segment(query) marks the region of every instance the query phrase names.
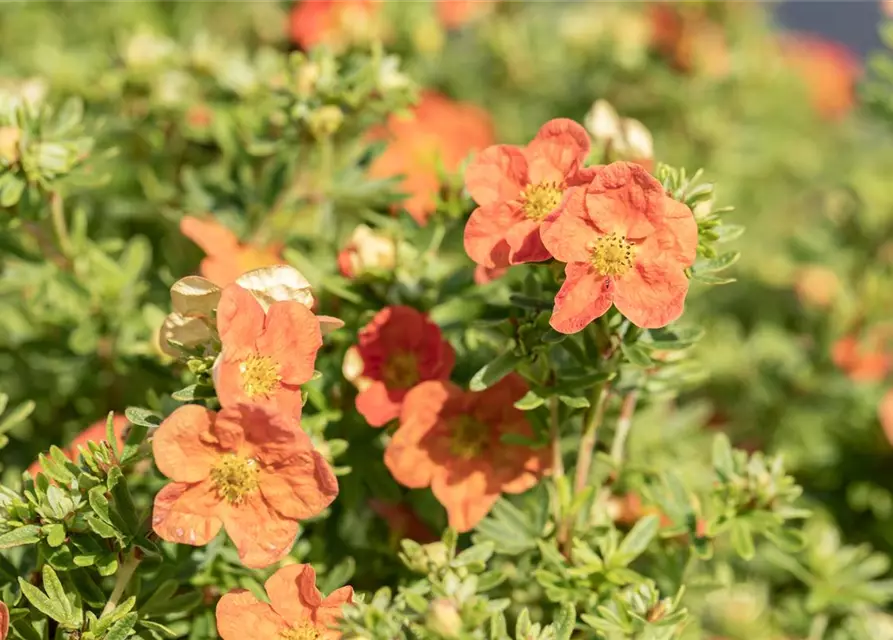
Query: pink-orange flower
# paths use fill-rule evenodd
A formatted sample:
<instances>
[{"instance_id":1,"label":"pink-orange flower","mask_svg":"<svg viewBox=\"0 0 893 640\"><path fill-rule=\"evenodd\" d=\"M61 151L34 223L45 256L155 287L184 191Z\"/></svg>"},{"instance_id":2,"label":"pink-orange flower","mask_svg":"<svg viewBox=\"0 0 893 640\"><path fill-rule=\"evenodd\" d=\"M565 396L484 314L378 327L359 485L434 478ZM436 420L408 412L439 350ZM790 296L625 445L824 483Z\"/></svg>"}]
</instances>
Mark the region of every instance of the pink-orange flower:
<instances>
[{"instance_id":1,"label":"pink-orange flower","mask_svg":"<svg viewBox=\"0 0 893 640\"><path fill-rule=\"evenodd\" d=\"M350 44L364 40L374 28L376 16L380 7L379 0L297 0L290 13L289 27L291 39L305 50L320 44L324 44L340 49Z\"/></svg>"},{"instance_id":2,"label":"pink-orange flower","mask_svg":"<svg viewBox=\"0 0 893 640\"><path fill-rule=\"evenodd\" d=\"M550 325L558 332L575 333L609 310L612 304L635 325L644 328L663 327L681 316L689 283L684 271L695 261L698 238L697 224L690 209L666 195L661 184L636 163L616 162L599 170L590 184L572 190L560 208L551 214L542 224L542 241L554 257L567 263L565 281L556 297Z\"/></svg>"},{"instance_id":3,"label":"pink-orange flower","mask_svg":"<svg viewBox=\"0 0 893 640\"><path fill-rule=\"evenodd\" d=\"M400 417L400 425L385 451L385 462L396 480L407 487L420 488L430 486L435 496L447 511L450 526L461 532L470 530L487 514L502 493L520 493L532 488L548 467L547 449L534 450L528 447L502 442L501 436L511 434L532 437L532 430L523 412L512 405L528 391L520 377L512 374L481 393L466 392L448 381L429 381L416 386L406 397Z\"/></svg>"},{"instance_id":4,"label":"pink-orange flower","mask_svg":"<svg viewBox=\"0 0 893 640\"><path fill-rule=\"evenodd\" d=\"M391 503L376 499L370 499L369 504L370 508L380 517L385 520L396 540L410 539L423 544L436 541L438 538L413 510L410 506L404 503Z\"/></svg>"},{"instance_id":5,"label":"pink-orange flower","mask_svg":"<svg viewBox=\"0 0 893 640\"><path fill-rule=\"evenodd\" d=\"M78 435L71 442L63 451L70 460L76 461L80 454L80 448L87 448L87 442L101 442L106 440L106 418L92 424ZM124 433L129 423L124 415L116 414L113 419L113 428L116 438L116 442L119 452L124 446L123 438ZM35 460L26 470L34 478L42 469L39 460Z\"/></svg>"},{"instance_id":6,"label":"pink-orange flower","mask_svg":"<svg viewBox=\"0 0 893 640\"><path fill-rule=\"evenodd\" d=\"M364 381L363 387L356 399L356 407L371 426L380 427L398 417L403 400L410 389L421 382L429 380L448 379L455 362L455 354L449 343L443 339L439 327L424 314L408 306L390 306L383 309L359 332L357 350L364 367L360 376Z\"/></svg>"},{"instance_id":7,"label":"pink-orange flower","mask_svg":"<svg viewBox=\"0 0 893 640\"><path fill-rule=\"evenodd\" d=\"M223 640L245 640L249 638L293 640L336 640L342 636L335 628L342 615L342 606L353 602L353 589L349 586L341 587L324 598L316 586L316 575L313 568L306 564L293 564L280 569L265 582L265 589L271 603L261 602L250 591L239 589L226 594L218 602L216 613L218 633Z\"/></svg>"},{"instance_id":8,"label":"pink-orange flower","mask_svg":"<svg viewBox=\"0 0 893 640\"><path fill-rule=\"evenodd\" d=\"M787 61L802 77L806 84L813 107L824 119L835 120L846 115L854 107L856 100L856 85L861 69L857 58L851 51L841 44L818 37L803 34L786 37L781 42L781 47Z\"/></svg>"},{"instance_id":9,"label":"pink-orange flower","mask_svg":"<svg viewBox=\"0 0 893 640\"><path fill-rule=\"evenodd\" d=\"M567 189L590 181L594 170L581 167L590 150L590 137L582 126L568 119L555 119L546 123L527 146L497 145L489 147L473 159L465 172L465 186L478 206L467 222L464 235L465 250L473 261L485 267L503 267L514 264L547 260L552 257L541 240L539 230L541 222L559 206Z\"/></svg>"},{"instance_id":10,"label":"pink-orange flower","mask_svg":"<svg viewBox=\"0 0 893 640\"><path fill-rule=\"evenodd\" d=\"M261 405L241 404L216 413L195 404L179 407L158 427L152 443L155 462L161 472L173 481L156 494L153 517L153 530L164 540L197 546L206 545L224 528L235 545L242 563L251 568L265 567L282 558L289 552L299 529L298 521L318 515L333 501L338 492L337 480L321 454L314 449L308 436L294 425L290 417Z\"/></svg>"},{"instance_id":11,"label":"pink-orange flower","mask_svg":"<svg viewBox=\"0 0 893 640\"><path fill-rule=\"evenodd\" d=\"M199 246L207 256L200 264L201 275L220 287L224 287L234 282L238 277L247 272L258 268L283 264L280 254L281 247L275 245L263 247L250 244L241 244L235 234L226 227L213 219L203 219L187 216L180 221L180 231Z\"/></svg>"},{"instance_id":12,"label":"pink-orange flower","mask_svg":"<svg viewBox=\"0 0 893 640\"><path fill-rule=\"evenodd\" d=\"M474 272L474 282L479 285L483 285L500 278L505 275L508 268L506 267L498 267L492 268L481 265L477 265Z\"/></svg>"},{"instance_id":13,"label":"pink-orange flower","mask_svg":"<svg viewBox=\"0 0 893 640\"><path fill-rule=\"evenodd\" d=\"M876 329L869 332L862 338L852 335L842 337L833 345L831 354L834 364L844 372L852 380L856 382L877 382L883 380L889 372L893 363L889 348L889 340L883 331Z\"/></svg>"},{"instance_id":14,"label":"pink-orange flower","mask_svg":"<svg viewBox=\"0 0 893 640\"><path fill-rule=\"evenodd\" d=\"M405 210L420 224L424 224L435 209L440 185L439 167L448 173L457 171L462 161L472 152L485 148L493 142L493 127L488 113L473 105L455 102L439 94L426 92L409 116L391 115L384 130L374 132L372 137L388 139L385 151L373 161L369 169L369 175L374 178L404 177L399 188L409 196L404 203Z\"/></svg>"},{"instance_id":15,"label":"pink-orange flower","mask_svg":"<svg viewBox=\"0 0 893 640\"><path fill-rule=\"evenodd\" d=\"M0 602L0 640L6 640L9 630L10 623L9 616L9 612L7 607L4 603Z\"/></svg>"},{"instance_id":16,"label":"pink-orange flower","mask_svg":"<svg viewBox=\"0 0 893 640\"><path fill-rule=\"evenodd\" d=\"M300 385L310 380L313 375L316 355L322 344L322 339L319 320L306 306L295 300L273 302L265 313L257 299L247 290L235 284L224 289L217 310L217 326L222 346L220 358L215 368L215 384L221 406L228 407L244 402L250 402L275 405L286 415L300 417L302 402Z\"/></svg>"},{"instance_id":17,"label":"pink-orange flower","mask_svg":"<svg viewBox=\"0 0 893 640\"><path fill-rule=\"evenodd\" d=\"M801 302L805 305L821 308L827 307L834 301L840 290L840 281L834 271L821 265L810 265L800 270L796 276L794 287L797 295Z\"/></svg>"},{"instance_id":18,"label":"pink-orange flower","mask_svg":"<svg viewBox=\"0 0 893 640\"><path fill-rule=\"evenodd\" d=\"M446 28L457 28L476 18L489 10L496 0L437 0L436 8L439 20Z\"/></svg>"}]
</instances>

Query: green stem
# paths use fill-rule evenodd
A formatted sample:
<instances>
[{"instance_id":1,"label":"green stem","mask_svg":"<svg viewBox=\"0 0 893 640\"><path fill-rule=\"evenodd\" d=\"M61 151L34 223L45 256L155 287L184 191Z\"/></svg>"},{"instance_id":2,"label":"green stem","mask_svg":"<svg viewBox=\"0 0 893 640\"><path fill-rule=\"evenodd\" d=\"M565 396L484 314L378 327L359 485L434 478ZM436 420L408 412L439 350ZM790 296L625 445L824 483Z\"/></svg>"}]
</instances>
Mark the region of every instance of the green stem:
<instances>
[{"instance_id":1,"label":"green stem","mask_svg":"<svg viewBox=\"0 0 893 640\"><path fill-rule=\"evenodd\" d=\"M111 595L102 612L101 617L114 610L118 605L131 579L141 560L135 553L131 554L120 568L116 576L116 581Z\"/></svg>"},{"instance_id":2,"label":"green stem","mask_svg":"<svg viewBox=\"0 0 893 640\"><path fill-rule=\"evenodd\" d=\"M814 617L807 640L822 640L828 625L829 619L827 614L821 614Z\"/></svg>"},{"instance_id":3,"label":"green stem","mask_svg":"<svg viewBox=\"0 0 893 640\"><path fill-rule=\"evenodd\" d=\"M52 192L50 196L51 212L52 221L54 230L61 253L65 258L70 258L72 254L72 245L65 218L64 211L64 204L61 195L57 192Z\"/></svg>"},{"instance_id":4,"label":"green stem","mask_svg":"<svg viewBox=\"0 0 893 640\"><path fill-rule=\"evenodd\" d=\"M550 437L552 453L552 468L554 477L559 477L564 475L563 459L561 449L560 429L559 418L559 397L557 395L550 397Z\"/></svg>"},{"instance_id":5,"label":"green stem","mask_svg":"<svg viewBox=\"0 0 893 640\"><path fill-rule=\"evenodd\" d=\"M626 395L622 402L615 437L611 449L611 458L615 467L618 471L622 465L626 443L631 427L633 415L635 411L638 394L638 390L633 390Z\"/></svg>"},{"instance_id":6,"label":"green stem","mask_svg":"<svg viewBox=\"0 0 893 640\"><path fill-rule=\"evenodd\" d=\"M580 443L575 474L574 494L578 495L585 487L588 480L595 447L597 440L597 431L602 422L609 393L609 385L597 385L593 390L593 402Z\"/></svg>"}]
</instances>

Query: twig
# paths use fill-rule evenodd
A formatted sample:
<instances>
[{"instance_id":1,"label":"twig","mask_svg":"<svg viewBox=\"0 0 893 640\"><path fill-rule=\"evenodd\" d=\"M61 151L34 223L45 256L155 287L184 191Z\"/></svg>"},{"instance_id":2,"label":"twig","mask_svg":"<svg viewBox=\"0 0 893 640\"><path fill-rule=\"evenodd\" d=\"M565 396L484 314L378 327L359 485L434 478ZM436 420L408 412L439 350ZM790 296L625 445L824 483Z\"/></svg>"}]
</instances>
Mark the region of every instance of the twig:
<instances>
[{"instance_id":1,"label":"twig","mask_svg":"<svg viewBox=\"0 0 893 640\"><path fill-rule=\"evenodd\" d=\"M102 612L100 617L104 616L112 611L116 608L141 560L136 553L132 553L120 568L116 576L116 581L111 595Z\"/></svg>"},{"instance_id":2,"label":"twig","mask_svg":"<svg viewBox=\"0 0 893 640\"><path fill-rule=\"evenodd\" d=\"M54 231L56 236L60 251L64 257L70 258L72 254L72 246L64 213L64 204L61 195L57 192L52 192L50 196L51 214Z\"/></svg>"},{"instance_id":3,"label":"twig","mask_svg":"<svg viewBox=\"0 0 893 640\"><path fill-rule=\"evenodd\" d=\"M563 459L561 449L559 417L559 399L557 395L550 398L550 437L552 452L552 470L555 477L563 476L564 472Z\"/></svg>"},{"instance_id":4,"label":"twig","mask_svg":"<svg viewBox=\"0 0 893 640\"><path fill-rule=\"evenodd\" d=\"M638 390L634 390L627 393L622 402L614 440L612 444L610 455L615 467L619 469L622 464L624 455L626 441L630 431L632 420L636 407L638 394Z\"/></svg>"},{"instance_id":5,"label":"twig","mask_svg":"<svg viewBox=\"0 0 893 640\"><path fill-rule=\"evenodd\" d=\"M597 431L603 419L610 388L606 385L600 385L595 387L594 394L595 402L590 411L583 435L580 441L580 448L578 454L575 475L574 494L578 495L585 487L588 479L597 438Z\"/></svg>"},{"instance_id":6,"label":"twig","mask_svg":"<svg viewBox=\"0 0 893 640\"><path fill-rule=\"evenodd\" d=\"M819 614L813 619L807 640L822 640L828 625L829 619L827 614Z\"/></svg>"}]
</instances>

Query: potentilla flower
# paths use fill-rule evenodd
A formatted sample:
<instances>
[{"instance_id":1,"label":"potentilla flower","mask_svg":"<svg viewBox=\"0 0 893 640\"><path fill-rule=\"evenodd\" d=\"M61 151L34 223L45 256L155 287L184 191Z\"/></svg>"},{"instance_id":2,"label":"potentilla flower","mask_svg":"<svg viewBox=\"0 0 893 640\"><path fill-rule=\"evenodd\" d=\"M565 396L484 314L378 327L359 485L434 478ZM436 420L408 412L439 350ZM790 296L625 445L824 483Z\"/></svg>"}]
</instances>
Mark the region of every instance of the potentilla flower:
<instances>
[{"instance_id":1,"label":"potentilla flower","mask_svg":"<svg viewBox=\"0 0 893 640\"><path fill-rule=\"evenodd\" d=\"M302 404L301 386L313 377L316 353L322 345L320 324L316 317L304 304L294 300L272 302L266 311L253 294L236 283L224 289L217 310L217 328L222 346L222 352L214 368L215 385L221 406L227 407L246 402L273 404L286 415L300 417Z\"/></svg>"},{"instance_id":2,"label":"potentilla flower","mask_svg":"<svg viewBox=\"0 0 893 640\"><path fill-rule=\"evenodd\" d=\"M875 329L870 331L863 337L849 335L839 339L833 346L831 355L834 364L844 372L853 382L877 382L883 380L889 372L893 363L890 353L888 336L881 330Z\"/></svg>"},{"instance_id":3,"label":"potentilla flower","mask_svg":"<svg viewBox=\"0 0 893 640\"><path fill-rule=\"evenodd\" d=\"M781 49L789 65L800 74L806 84L813 107L824 119L835 120L846 115L856 104L856 86L861 70L857 57L843 45L814 36L802 34L785 37L781 42Z\"/></svg>"},{"instance_id":4,"label":"potentilla flower","mask_svg":"<svg viewBox=\"0 0 893 640\"><path fill-rule=\"evenodd\" d=\"M494 138L492 122L487 112L470 104L455 102L439 94L427 92L422 95L419 103L408 116L391 114L384 129L373 132L372 137L388 139L387 148L372 163L369 169L370 177L382 179L403 176L399 189L409 195L403 204L408 213L420 224L425 224L429 216L435 211L438 193L441 187L439 169L449 173L457 171L461 163L470 153L483 149L492 143Z\"/></svg>"},{"instance_id":5,"label":"potentilla flower","mask_svg":"<svg viewBox=\"0 0 893 640\"><path fill-rule=\"evenodd\" d=\"M183 234L197 244L207 256L200 264L201 275L221 287L229 285L243 274L254 269L283 263L278 246L268 246L264 247L240 243L236 235L226 227L212 219L203 219L187 216L180 221L180 229Z\"/></svg>"},{"instance_id":6,"label":"potentilla flower","mask_svg":"<svg viewBox=\"0 0 893 640\"><path fill-rule=\"evenodd\" d=\"M557 295L550 324L557 332L575 333L606 312L613 305L634 324L643 328L655 328L667 325L681 315L689 283L684 271L695 261L698 238L697 224L690 209L666 195L661 184L637 163L617 162L600 169L590 184L572 190L561 207L543 222L541 233L544 244L554 257L566 263L566 279Z\"/></svg>"},{"instance_id":7,"label":"potentilla flower","mask_svg":"<svg viewBox=\"0 0 893 640\"><path fill-rule=\"evenodd\" d=\"M0 640L6 640L9 630L9 612L7 607L4 603L0 602Z\"/></svg>"},{"instance_id":8,"label":"potentilla flower","mask_svg":"<svg viewBox=\"0 0 893 640\"><path fill-rule=\"evenodd\" d=\"M496 0L437 0L436 7L439 20L446 28L457 28L479 17L490 9Z\"/></svg>"},{"instance_id":9,"label":"potentilla flower","mask_svg":"<svg viewBox=\"0 0 893 640\"><path fill-rule=\"evenodd\" d=\"M305 50L320 44L325 44L336 49L342 49L349 45L370 40L377 31L377 16L380 6L379 0L298 0L291 10L289 27L291 39Z\"/></svg>"},{"instance_id":10,"label":"potentilla flower","mask_svg":"<svg viewBox=\"0 0 893 640\"><path fill-rule=\"evenodd\" d=\"M344 248L338 253L338 264L340 273L347 278L355 278L371 270L384 271L391 271L395 267L397 256L397 246L394 239L379 234L366 225L361 224L355 228Z\"/></svg>"},{"instance_id":11,"label":"potentilla flower","mask_svg":"<svg viewBox=\"0 0 893 640\"><path fill-rule=\"evenodd\" d=\"M89 442L99 443L106 440L106 427L107 419L104 418L93 423L72 440L63 451L67 458L73 461L78 460L81 448L87 449ZM128 420L124 415L116 414L113 418L113 430L115 434L117 447L120 452L124 445L124 434L129 424ZM27 468L29 474L34 477L43 470L38 459Z\"/></svg>"},{"instance_id":12,"label":"potentilla flower","mask_svg":"<svg viewBox=\"0 0 893 640\"><path fill-rule=\"evenodd\" d=\"M424 314L412 308L404 306L391 306L383 309L359 332L357 349L363 364L362 377L371 382L357 396L356 407L371 426L380 427L399 416L402 403L408 391L419 383L429 380L447 380L455 363L455 354L449 343L443 339L439 327Z\"/></svg>"},{"instance_id":13,"label":"potentilla flower","mask_svg":"<svg viewBox=\"0 0 893 640\"><path fill-rule=\"evenodd\" d=\"M834 271L821 265L810 265L799 271L796 277L794 288L798 297L803 304L815 307L823 308L829 306L836 298L840 290L840 281Z\"/></svg>"},{"instance_id":14,"label":"potentilla flower","mask_svg":"<svg viewBox=\"0 0 893 640\"><path fill-rule=\"evenodd\" d=\"M466 189L478 205L465 226L464 241L466 252L478 264L491 268L546 260L552 257L540 238L539 227L543 220L559 206L567 189L591 181L593 170L581 167L590 150L590 138L583 127L569 119L555 119L546 123L527 146L497 145L487 148L472 160L465 172Z\"/></svg>"},{"instance_id":15,"label":"potentilla flower","mask_svg":"<svg viewBox=\"0 0 893 640\"><path fill-rule=\"evenodd\" d=\"M342 606L353 602L353 589L349 586L339 588L324 598L316 586L316 575L313 568L306 564L293 564L280 569L265 582L265 591L271 603L261 602L250 591L239 589L225 594L218 603L216 611L217 629L222 640L244 640L248 638L257 638L265 640L336 640L342 636L335 628L342 615Z\"/></svg>"},{"instance_id":16,"label":"potentilla flower","mask_svg":"<svg viewBox=\"0 0 893 640\"><path fill-rule=\"evenodd\" d=\"M387 523L394 538L398 541L404 539L410 539L423 544L433 542L439 539L419 517L411 507L404 503L391 503L376 499L371 499L368 504L372 510Z\"/></svg>"},{"instance_id":17,"label":"potentilla flower","mask_svg":"<svg viewBox=\"0 0 893 640\"><path fill-rule=\"evenodd\" d=\"M500 278L507 272L508 267L501 267L491 268L480 265L476 265L473 278L475 283L479 285L483 285Z\"/></svg>"},{"instance_id":18,"label":"potentilla flower","mask_svg":"<svg viewBox=\"0 0 893 640\"><path fill-rule=\"evenodd\" d=\"M315 451L308 436L294 425L290 416L258 404L239 404L216 413L197 405L186 405L177 409L158 427L152 442L155 462L161 472L172 481L156 495L153 516L153 529L163 540L196 546L205 545L224 528L236 547L242 563L251 568L266 567L289 553L299 528L298 521L317 516L333 501L338 492L337 480L322 455Z\"/></svg>"},{"instance_id":19,"label":"potentilla flower","mask_svg":"<svg viewBox=\"0 0 893 640\"><path fill-rule=\"evenodd\" d=\"M467 392L447 381L431 381L420 384L407 394L400 416L400 425L385 451L385 462L395 479L409 488L429 487L447 512L450 526L461 532L470 530L487 514L502 493L521 493L531 488L548 468L547 451L501 442L502 435L513 434L532 437L532 430L523 413L512 405L528 391L519 376L511 374L492 387L480 393Z\"/></svg>"}]
</instances>

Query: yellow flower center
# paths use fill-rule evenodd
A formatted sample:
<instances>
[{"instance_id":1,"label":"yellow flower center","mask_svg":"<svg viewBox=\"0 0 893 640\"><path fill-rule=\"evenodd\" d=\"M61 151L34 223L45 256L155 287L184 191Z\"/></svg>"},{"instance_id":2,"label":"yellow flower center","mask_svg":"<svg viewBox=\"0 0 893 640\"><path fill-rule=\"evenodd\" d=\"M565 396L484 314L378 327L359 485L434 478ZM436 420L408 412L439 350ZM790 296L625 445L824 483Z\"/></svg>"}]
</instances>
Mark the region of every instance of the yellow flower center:
<instances>
[{"instance_id":1,"label":"yellow flower center","mask_svg":"<svg viewBox=\"0 0 893 640\"><path fill-rule=\"evenodd\" d=\"M600 238L591 245L591 263L599 274L607 276L622 276L632 268L635 255L635 246L616 233L611 233Z\"/></svg>"},{"instance_id":2,"label":"yellow flower center","mask_svg":"<svg viewBox=\"0 0 893 640\"><path fill-rule=\"evenodd\" d=\"M240 379L242 390L251 398L258 396L269 396L280 386L281 378L278 373L279 368L277 363L270 357L253 354L240 364Z\"/></svg>"},{"instance_id":3,"label":"yellow flower center","mask_svg":"<svg viewBox=\"0 0 893 640\"><path fill-rule=\"evenodd\" d=\"M482 423L469 416L460 416L451 423L450 450L452 454L466 460L479 456L487 446L490 435L488 427Z\"/></svg>"},{"instance_id":4,"label":"yellow flower center","mask_svg":"<svg viewBox=\"0 0 893 640\"><path fill-rule=\"evenodd\" d=\"M389 357L383 369L382 375L386 386L390 389L404 389L409 388L418 383L420 377L419 375L417 359L414 353L403 351L397 351Z\"/></svg>"},{"instance_id":5,"label":"yellow flower center","mask_svg":"<svg viewBox=\"0 0 893 640\"><path fill-rule=\"evenodd\" d=\"M243 502L245 496L257 490L258 482L259 468L255 460L232 454L224 454L216 465L211 470L210 477L215 486L220 497L233 505L238 505Z\"/></svg>"},{"instance_id":6,"label":"yellow flower center","mask_svg":"<svg viewBox=\"0 0 893 640\"><path fill-rule=\"evenodd\" d=\"M533 220L540 221L552 212L561 202L564 189L559 183L553 182L543 182L533 185L529 185L525 187L521 193L521 197L523 204L523 210L526 217Z\"/></svg>"},{"instance_id":7,"label":"yellow flower center","mask_svg":"<svg viewBox=\"0 0 893 640\"><path fill-rule=\"evenodd\" d=\"M296 626L291 627L279 634L279 640L317 640L321 637L318 629L308 621L302 621Z\"/></svg>"}]
</instances>

